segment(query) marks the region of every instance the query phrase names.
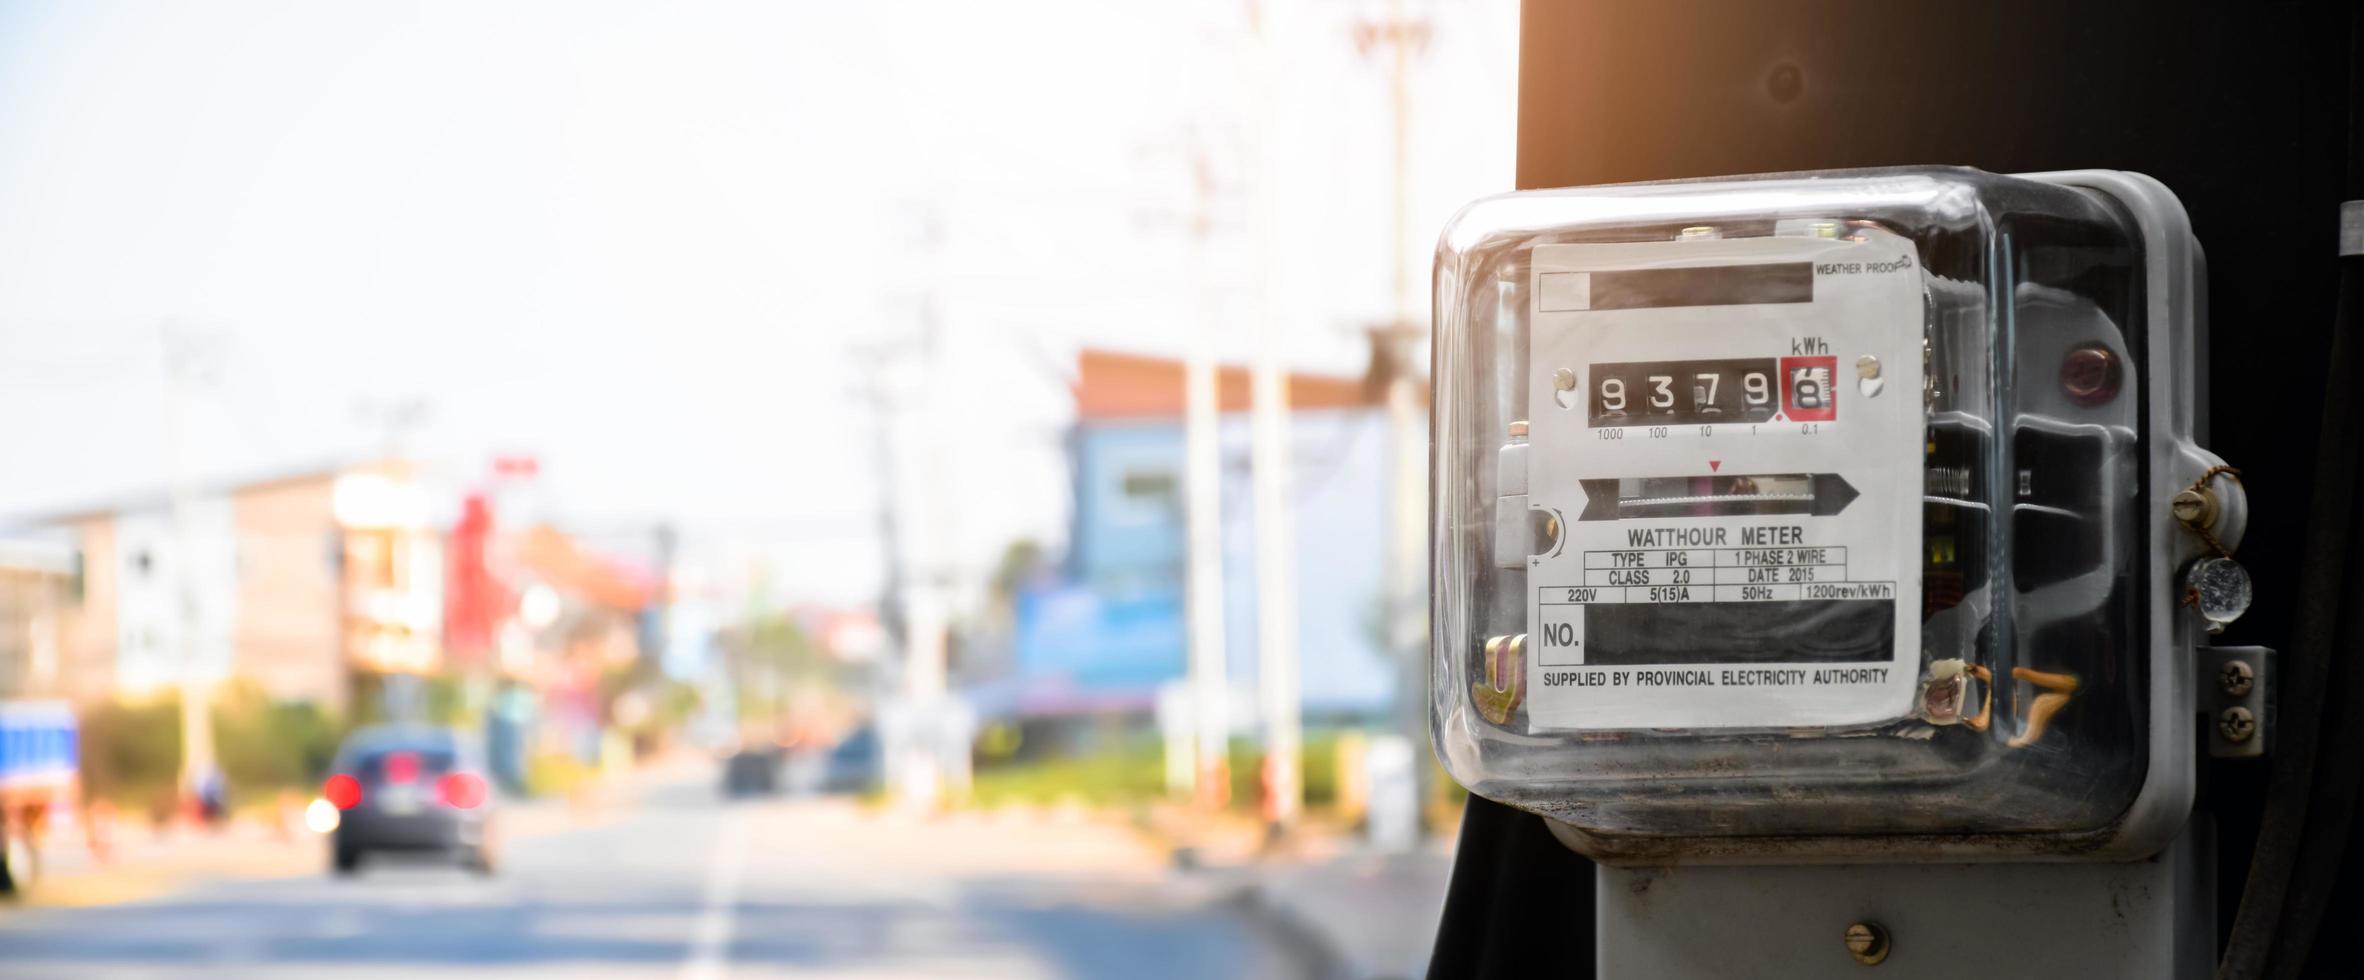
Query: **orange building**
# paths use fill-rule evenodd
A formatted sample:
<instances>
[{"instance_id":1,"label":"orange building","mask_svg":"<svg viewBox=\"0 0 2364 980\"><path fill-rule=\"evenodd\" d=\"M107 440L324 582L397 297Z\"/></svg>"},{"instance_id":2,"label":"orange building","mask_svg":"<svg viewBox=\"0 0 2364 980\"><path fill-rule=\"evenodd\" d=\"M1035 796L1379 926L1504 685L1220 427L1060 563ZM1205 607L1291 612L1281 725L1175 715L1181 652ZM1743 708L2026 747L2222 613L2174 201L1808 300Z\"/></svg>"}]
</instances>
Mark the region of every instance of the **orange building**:
<instances>
[{"instance_id":1,"label":"orange building","mask_svg":"<svg viewBox=\"0 0 2364 980\"><path fill-rule=\"evenodd\" d=\"M441 534L428 523L424 494L406 467L394 462L323 467L206 487L193 492L177 514L164 494L153 494L34 520L24 537L59 545L71 570L57 602L38 617L0 618L0 633L24 633L22 640L0 637L0 658L12 646L47 651L43 693L86 701L165 690L191 671L210 681L250 681L274 698L346 708L355 671L425 672L441 664ZM0 659L0 672L33 658Z\"/></svg>"}]
</instances>

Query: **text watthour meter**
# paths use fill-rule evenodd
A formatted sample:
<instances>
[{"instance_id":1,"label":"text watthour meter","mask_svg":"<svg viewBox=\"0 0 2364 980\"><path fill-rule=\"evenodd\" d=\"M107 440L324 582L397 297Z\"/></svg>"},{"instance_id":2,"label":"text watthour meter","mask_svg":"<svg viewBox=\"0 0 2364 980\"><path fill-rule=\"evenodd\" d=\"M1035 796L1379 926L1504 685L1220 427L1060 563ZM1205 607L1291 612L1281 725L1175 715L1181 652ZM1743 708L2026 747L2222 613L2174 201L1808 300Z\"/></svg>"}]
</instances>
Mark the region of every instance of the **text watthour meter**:
<instances>
[{"instance_id":1,"label":"text watthour meter","mask_svg":"<svg viewBox=\"0 0 2364 980\"><path fill-rule=\"evenodd\" d=\"M1432 721L1437 753L1473 792L1547 816L1569 844L1603 861L2140 857L2180 831L2193 799L2197 650L2212 627L2246 606L2245 581L2229 558L2246 518L2237 476L2196 444L2206 388L2194 354L2205 318L2201 255L2175 196L2149 178L2106 170L2007 177L1944 167L1625 185L1503 195L1471 204L1443 235L1436 276Z\"/></svg>"}]
</instances>

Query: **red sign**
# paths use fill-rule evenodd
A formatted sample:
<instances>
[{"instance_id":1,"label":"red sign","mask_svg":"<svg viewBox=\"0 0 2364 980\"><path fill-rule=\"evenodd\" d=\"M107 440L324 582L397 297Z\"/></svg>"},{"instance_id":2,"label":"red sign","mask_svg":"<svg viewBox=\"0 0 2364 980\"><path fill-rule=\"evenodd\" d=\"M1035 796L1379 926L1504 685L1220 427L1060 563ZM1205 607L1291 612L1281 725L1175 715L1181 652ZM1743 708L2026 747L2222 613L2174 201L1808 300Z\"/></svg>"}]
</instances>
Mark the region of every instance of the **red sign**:
<instances>
[{"instance_id":1,"label":"red sign","mask_svg":"<svg viewBox=\"0 0 2364 980\"><path fill-rule=\"evenodd\" d=\"M491 568L489 557L494 515L484 493L470 493L463 501L462 514L449 535L450 570L446 581L445 610L445 647L454 658L466 662L482 662L495 649L497 624L515 604L512 595Z\"/></svg>"}]
</instances>

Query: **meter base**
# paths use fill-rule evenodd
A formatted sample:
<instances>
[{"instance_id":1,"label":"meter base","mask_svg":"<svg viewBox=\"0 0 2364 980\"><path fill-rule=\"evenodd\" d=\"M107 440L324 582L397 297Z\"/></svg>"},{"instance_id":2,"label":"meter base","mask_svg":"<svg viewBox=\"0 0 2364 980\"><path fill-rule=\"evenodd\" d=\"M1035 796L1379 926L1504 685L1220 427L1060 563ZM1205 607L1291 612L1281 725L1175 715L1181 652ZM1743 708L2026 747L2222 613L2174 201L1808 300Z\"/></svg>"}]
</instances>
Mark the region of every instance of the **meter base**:
<instances>
[{"instance_id":1,"label":"meter base","mask_svg":"<svg viewBox=\"0 0 2364 980\"><path fill-rule=\"evenodd\" d=\"M1596 878L1600 977L1710 978L1717 977L1799 978L1861 975L1846 938L1851 925L1868 924L1883 933L1885 973L1927 980L1988 980L2001 976L2035 978L2203 978L2214 966L2213 841L2205 822L2194 820L2169 848L2147 860L2127 862L1762 866L1600 867Z\"/></svg>"}]
</instances>

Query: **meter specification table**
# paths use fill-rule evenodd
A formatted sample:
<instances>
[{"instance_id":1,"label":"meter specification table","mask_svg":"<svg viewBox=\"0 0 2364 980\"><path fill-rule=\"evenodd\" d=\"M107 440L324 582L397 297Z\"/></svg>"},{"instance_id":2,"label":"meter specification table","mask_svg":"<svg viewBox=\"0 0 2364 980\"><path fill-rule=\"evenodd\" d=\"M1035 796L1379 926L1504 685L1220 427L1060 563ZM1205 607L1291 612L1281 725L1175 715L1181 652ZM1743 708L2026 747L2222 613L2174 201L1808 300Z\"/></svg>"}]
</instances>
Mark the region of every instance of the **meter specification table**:
<instances>
[{"instance_id":1,"label":"meter specification table","mask_svg":"<svg viewBox=\"0 0 2364 980\"><path fill-rule=\"evenodd\" d=\"M1749 622L1794 621L1801 615L1883 634L1898 592L1894 581L1854 581L1849 576L1847 547L1779 544L1756 547L1689 547L1589 550L1582 552L1583 584L1539 588L1538 601L1545 642L1540 645L1540 666L1685 662L1702 643L1723 647L1752 645ZM1753 659L1744 652L1724 649L1713 660ZM1834 650L1805 660L1858 660ZM1649 635L1637 644L1616 642L1619 633ZM1683 605L1677 617L1648 606ZM1559 637L1591 639L1590 644L1551 642Z\"/></svg>"}]
</instances>

